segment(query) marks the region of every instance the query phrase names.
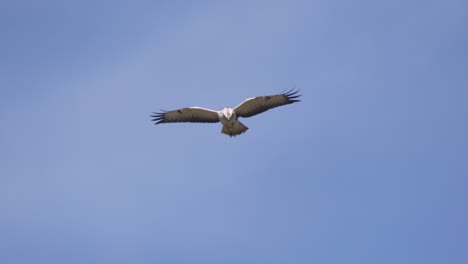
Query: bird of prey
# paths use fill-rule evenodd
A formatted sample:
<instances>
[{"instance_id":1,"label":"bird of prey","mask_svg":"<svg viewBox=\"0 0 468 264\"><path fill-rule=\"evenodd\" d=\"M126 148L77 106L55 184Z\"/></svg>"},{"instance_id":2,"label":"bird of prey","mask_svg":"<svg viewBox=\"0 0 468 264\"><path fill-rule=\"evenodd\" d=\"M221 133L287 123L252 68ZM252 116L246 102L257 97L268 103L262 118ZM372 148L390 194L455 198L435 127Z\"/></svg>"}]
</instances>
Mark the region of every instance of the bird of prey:
<instances>
[{"instance_id":1,"label":"bird of prey","mask_svg":"<svg viewBox=\"0 0 468 264\"><path fill-rule=\"evenodd\" d=\"M219 122L223 125L221 133L231 136L230 137L239 135L247 131L249 129L245 125L238 121L239 117L247 118L264 112L270 109L284 105L295 103L301 101L297 99L301 96L297 94L299 91L293 89L276 95L264 96L260 96L247 99L235 108L230 108L226 107L219 111L198 107L191 107L168 111L154 112L152 116L151 114L152 120L155 124L166 123L186 122L203 123L215 123Z\"/></svg>"}]
</instances>

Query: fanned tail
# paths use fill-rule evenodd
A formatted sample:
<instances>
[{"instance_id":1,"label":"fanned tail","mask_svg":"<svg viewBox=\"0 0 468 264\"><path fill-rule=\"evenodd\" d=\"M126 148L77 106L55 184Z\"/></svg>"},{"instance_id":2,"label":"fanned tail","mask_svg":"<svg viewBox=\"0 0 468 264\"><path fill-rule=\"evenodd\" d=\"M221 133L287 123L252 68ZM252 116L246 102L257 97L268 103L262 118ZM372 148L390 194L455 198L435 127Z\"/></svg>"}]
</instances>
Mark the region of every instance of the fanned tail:
<instances>
[{"instance_id":1,"label":"fanned tail","mask_svg":"<svg viewBox=\"0 0 468 264\"><path fill-rule=\"evenodd\" d=\"M228 135L231 137L239 135L247 131L249 129L245 125L238 121L237 121L232 124L227 124L223 125L223 127L221 133Z\"/></svg>"}]
</instances>

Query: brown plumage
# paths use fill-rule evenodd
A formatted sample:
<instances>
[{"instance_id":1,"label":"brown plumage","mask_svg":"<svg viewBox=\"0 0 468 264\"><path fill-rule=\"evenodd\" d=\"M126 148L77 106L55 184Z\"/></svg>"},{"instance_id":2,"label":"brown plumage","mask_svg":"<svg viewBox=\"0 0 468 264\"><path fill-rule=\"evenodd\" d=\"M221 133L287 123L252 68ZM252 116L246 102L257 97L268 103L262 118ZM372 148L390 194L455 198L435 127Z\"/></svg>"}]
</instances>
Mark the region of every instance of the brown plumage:
<instances>
[{"instance_id":1,"label":"brown plumage","mask_svg":"<svg viewBox=\"0 0 468 264\"><path fill-rule=\"evenodd\" d=\"M301 96L296 93L300 92L292 90L276 95L252 97L246 100L233 109L231 108L225 108L219 111L198 107L181 108L176 110L156 112L151 115L152 119L155 124L166 123L186 122L205 123L214 123L221 122L223 125L222 133L226 134L230 136L235 136L244 133L248 128L236 119L239 117L247 118L264 112L270 109L284 105L295 103L301 101L297 99Z\"/></svg>"}]
</instances>

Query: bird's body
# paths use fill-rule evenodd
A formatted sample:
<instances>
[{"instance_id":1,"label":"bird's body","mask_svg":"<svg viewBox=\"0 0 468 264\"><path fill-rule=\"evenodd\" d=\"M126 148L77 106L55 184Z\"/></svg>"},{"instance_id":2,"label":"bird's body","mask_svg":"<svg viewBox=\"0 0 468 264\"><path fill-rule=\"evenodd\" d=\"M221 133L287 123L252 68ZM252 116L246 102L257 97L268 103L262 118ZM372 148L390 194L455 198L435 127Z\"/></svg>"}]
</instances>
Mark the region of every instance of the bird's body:
<instances>
[{"instance_id":1,"label":"bird's body","mask_svg":"<svg viewBox=\"0 0 468 264\"><path fill-rule=\"evenodd\" d=\"M289 90L289 91L278 95L254 97L246 100L235 108L230 108L226 107L220 111L216 111L199 107L192 107L169 111L163 111L152 115L155 124L165 123L184 122L209 123L215 123L219 122L223 125L221 133L231 136L230 137L242 134L248 130L248 127L241 123L238 119L238 117L250 117L276 107L301 101L296 99L301 95L296 95L298 91Z\"/></svg>"},{"instance_id":2,"label":"bird's body","mask_svg":"<svg viewBox=\"0 0 468 264\"><path fill-rule=\"evenodd\" d=\"M218 112L219 119L221 123L223 126L221 132L222 133L231 136L235 136L243 133L247 131L249 127L247 127L239 121L238 120L236 115L234 109L226 107L222 110Z\"/></svg>"}]
</instances>

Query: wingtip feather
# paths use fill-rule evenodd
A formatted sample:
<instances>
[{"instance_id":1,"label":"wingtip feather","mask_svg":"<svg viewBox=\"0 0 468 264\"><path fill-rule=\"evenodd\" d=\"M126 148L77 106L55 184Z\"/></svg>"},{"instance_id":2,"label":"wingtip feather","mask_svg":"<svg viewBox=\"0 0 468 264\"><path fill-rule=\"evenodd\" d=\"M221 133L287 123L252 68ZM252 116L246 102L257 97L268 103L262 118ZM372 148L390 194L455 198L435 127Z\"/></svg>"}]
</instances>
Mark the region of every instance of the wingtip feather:
<instances>
[{"instance_id":1,"label":"wingtip feather","mask_svg":"<svg viewBox=\"0 0 468 264\"><path fill-rule=\"evenodd\" d=\"M298 90L294 90L296 89L294 88L286 92L282 93L285 97L286 96L288 102L292 103L296 102L300 102L300 100L295 99L301 97L301 95L297 93L301 92L300 91L298 88Z\"/></svg>"},{"instance_id":2,"label":"wingtip feather","mask_svg":"<svg viewBox=\"0 0 468 264\"><path fill-rule=\"evenodd\" d=\"M150 117L154 118L151 121L156 123L153 125L161 124L159 123L164 123L164 116L166 112L167 111L161 110L161 112L153 112L152 116L151 114Z\"/></svg>"}]
</instances>

